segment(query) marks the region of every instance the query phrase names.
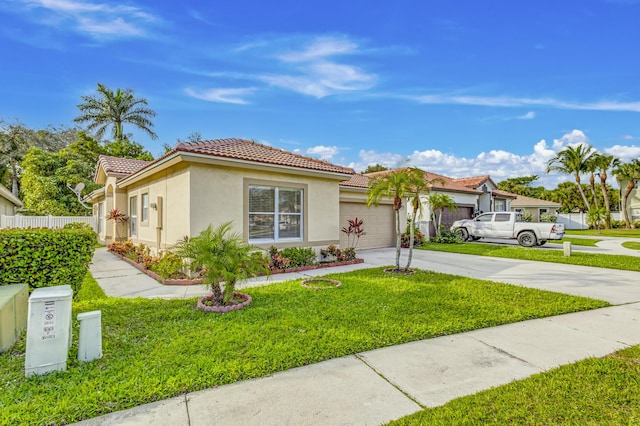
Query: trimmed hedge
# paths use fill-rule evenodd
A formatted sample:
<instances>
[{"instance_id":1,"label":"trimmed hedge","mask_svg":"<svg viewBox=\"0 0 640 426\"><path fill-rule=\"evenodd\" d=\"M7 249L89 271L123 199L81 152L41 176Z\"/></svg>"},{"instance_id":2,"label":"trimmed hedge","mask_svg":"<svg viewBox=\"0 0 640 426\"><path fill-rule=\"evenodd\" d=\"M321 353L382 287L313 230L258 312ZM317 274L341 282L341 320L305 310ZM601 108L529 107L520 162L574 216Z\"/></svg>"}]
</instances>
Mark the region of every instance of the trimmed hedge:
<instances>
[{"instance_id":1,"label":"trimmed hedge","mask_svg":"<svg viewBox=\"0 0 640 426\"><path fill-rule=\"evenodd\" d=\"M80 289L83 279L88 271L88 266L92 258L97 239L95 234L92 230L84 229L53 229L38 228L34 229L10 229L0 230L0 285L4 285L20 283L28 284L31 291L35 288L62 285L70 285L75 293Z\"/></svg>"}]
</instances>

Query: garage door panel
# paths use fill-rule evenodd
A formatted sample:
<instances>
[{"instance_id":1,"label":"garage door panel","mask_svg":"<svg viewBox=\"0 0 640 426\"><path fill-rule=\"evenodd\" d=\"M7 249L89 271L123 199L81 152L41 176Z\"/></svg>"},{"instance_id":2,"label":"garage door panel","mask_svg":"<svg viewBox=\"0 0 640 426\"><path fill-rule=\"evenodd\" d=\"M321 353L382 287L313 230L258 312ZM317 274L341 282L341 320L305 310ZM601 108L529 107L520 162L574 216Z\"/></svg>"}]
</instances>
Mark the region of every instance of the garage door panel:
<instances>
[{"instance_id":1,"label":"garage door panel","mask_svg":"<svg viewBox=\"0 0 640 426\"><path fill-rule=\"evenodd\" d=\"M376 248L395 246L395 217L392 205L380 205L376 207L367 208L365 204L341 202L340 207L340 228L349 226L347 221L356 217L364 221L363 226L365 234L360 238L357 249ZM341 232L340 241L341 247L347 247L347 236Z\"/></svg>"}]
</instances>

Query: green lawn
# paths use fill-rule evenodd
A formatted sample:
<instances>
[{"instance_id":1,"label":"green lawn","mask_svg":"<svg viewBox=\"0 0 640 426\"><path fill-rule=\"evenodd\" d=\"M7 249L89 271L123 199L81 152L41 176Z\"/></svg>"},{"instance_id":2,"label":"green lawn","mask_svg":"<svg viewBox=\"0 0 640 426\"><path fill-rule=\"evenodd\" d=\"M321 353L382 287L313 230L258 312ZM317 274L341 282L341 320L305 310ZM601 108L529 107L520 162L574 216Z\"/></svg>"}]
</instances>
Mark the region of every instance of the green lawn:
<instances>
[{"instance_id":1,"label":"green lawn","mask_svg":"<svg viewBox=\"0 0 640 426\"><path fill-rule=\"evenodd\" d=\"M581 246L596 247L596 243L602 241L601 239L581 238L573 238L565 236L562 240L548 240L547 243L558 244L562 244L565 242L571 242L572 245Z\"/></svg>"},{"instance_id":2,"label":"green lawn","mask_svg":"<svg viewBox=\"0 0 640 426\"><path fill-rule=\"evenodd\" d=\"M246 309L221 315L194 310L195 300L159 300L102 298L99 293L86 288L86 294L97 299L74 302L74 316L81 312L102 310L104 358L85 364L76 361L77 343L70 349L69 371L26 379L23 374L25 342L23 337L9 352L0 355L0 424L64 424L197 390L270 374L291 368L381 347L529 319L606 306L606 302L479 280L424 271L408 276L388 275L378 268L329 276L344 282L341 288L316 291L303 288L297 280L247 290L254 302ZM74 334L77 338L78 324L74 322Z\"/></svg>"},{"instance_id":3,"label":"green lawn","mask_svg":"<svg viewBox=\"0 0 640 426\"><path fill-rule=\"evenodd\" d=\"M571 425L640 425L640 345L600 358L593 358L562 367L502 386L453 400L443 406L425 410L390 423L395 426L404 425Z\"/></svg>"},{"instance_id":4,"label":"green lawn","mask_svg":"<svg viewBox=\"0 0 640 426\"><path fill-rule=\"evenodd\" d=\"M418 248L425 250L469 254L483 256L507 258L558 263L614 269L625 270L640 272L640 262L638 257L633 256L584 253L574 251L570 257L564 257L562 250L549 250L536 247L530 248L526 248L515 246L503 246L499 245L471 243L449 244L426 243Z\"/></svg>"},{"instance_id":5,"label":"green lawn","mask_svg":"<svg viewBox=\"0 0 640 426\"><path fill-rule=\"evenodd\" d=\"M611 237L615 237L640 238L640 229L603 229L599 231L597 230L567 230L564 232L568 235L576 235L591 236L600 237L604 236Z\"/></svg>"},{"instance_id":6,"label":"green lawn","mask_svg":"<svg viewBox=\"0 0 640 426\"><path fill-rule=\"evenodd\" d=\"M628 242L624 242L623 241L622 246L629 249L637 250L640 250L640 242L633 242L629 241Z\"/></svg>"}]
</instances>

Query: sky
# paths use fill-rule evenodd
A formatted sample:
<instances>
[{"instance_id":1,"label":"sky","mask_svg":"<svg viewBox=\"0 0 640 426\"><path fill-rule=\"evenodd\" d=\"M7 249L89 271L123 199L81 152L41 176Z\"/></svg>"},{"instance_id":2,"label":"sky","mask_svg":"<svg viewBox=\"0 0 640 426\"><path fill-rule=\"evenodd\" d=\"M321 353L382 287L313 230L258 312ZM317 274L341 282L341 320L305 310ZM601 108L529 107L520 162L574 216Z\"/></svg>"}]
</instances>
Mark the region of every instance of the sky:
<instances>
[{"instance_id":1,"label":"sky","mask_svg":"<svg viewBox=\"0 0 640 426\"><path fill-rule=\"evenodd\" d=\"M93 95L99 82L114 90L132 89L136 97L146 98L157 116L154 120L157 141L129 126L123 129L157 157L163 148L198 132L205 139L244 138L354 168L357 172L376 162L389 167L414 166L455 178L490 174L495 182L512 177L539 174L538 184L551 188L572 177L544 173L548 160L567 145L583 143L627 161L640 155L640 0L540 0L532 2L498 0L406 1L317 0L295 1L209 1L0 0L0 120L21 122L34 129L50 125L72 127L82 96Z\"/></svg>"}]
</instances>

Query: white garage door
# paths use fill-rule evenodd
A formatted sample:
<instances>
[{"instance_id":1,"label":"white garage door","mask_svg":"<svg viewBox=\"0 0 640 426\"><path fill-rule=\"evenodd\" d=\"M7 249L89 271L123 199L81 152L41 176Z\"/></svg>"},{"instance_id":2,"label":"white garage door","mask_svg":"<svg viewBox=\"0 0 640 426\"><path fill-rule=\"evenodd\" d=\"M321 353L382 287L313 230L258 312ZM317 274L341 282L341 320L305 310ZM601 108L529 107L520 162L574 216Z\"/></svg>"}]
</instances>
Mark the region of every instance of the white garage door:
<instances>
[{"instance_id":1,"label":"white garage door","mask_svg":"<svg viewBox=\"0 0 640 426\"><path fill-rule=\"evenodd\" d=\"M363 228L366 234L361 237L357 247L359 249L390 247L395 246L395 217L392 205L380 205L376 207L367 208L365 204L360 203L340 202L340 229L348 226L348 220L356 218L363 220ZM347 236L341 232L340 241L341 248L347 247Z\"/></svg>"}]
</instances>

